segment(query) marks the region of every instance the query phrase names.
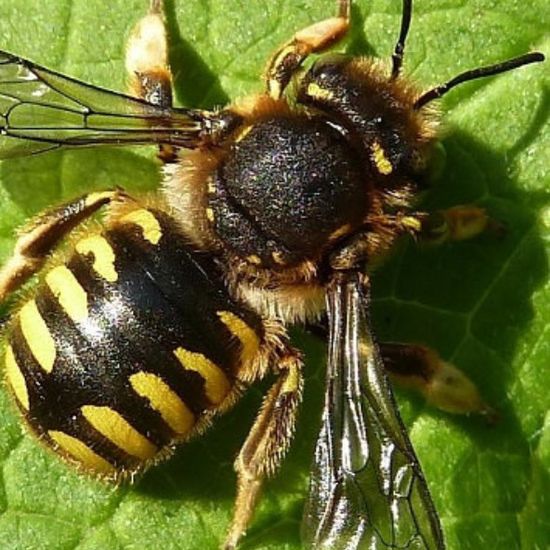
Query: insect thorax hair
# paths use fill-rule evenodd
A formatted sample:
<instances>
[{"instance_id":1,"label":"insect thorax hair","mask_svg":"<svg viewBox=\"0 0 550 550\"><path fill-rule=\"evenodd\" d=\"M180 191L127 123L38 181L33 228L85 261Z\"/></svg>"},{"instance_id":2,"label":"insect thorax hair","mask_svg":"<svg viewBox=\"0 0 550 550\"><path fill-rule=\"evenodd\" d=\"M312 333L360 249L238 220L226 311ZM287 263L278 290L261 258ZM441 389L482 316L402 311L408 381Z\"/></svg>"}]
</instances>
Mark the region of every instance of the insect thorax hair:
<instances>
[{"instance_id":1,"label":"insect thorax hair","mask_svg":"<svg viewBox=\"0 0 550 550\"><path fill-rule=\"evenodd\" d=\"M431 146L436 136L437 116L432 108L414 111L413 105L420 92L404 78L390 79L387 66L367 59L351 60L342 56L323 56L296 85L296 98L275 100L265 95L249 96L225 110L241 117L242 121L225 141L181 154L178 163L167 168L164 186L166 197L185 233L196 246L217 254L225 264L228 286L236 298L243 299L267 317L275 316L289 322L316 319L323 309L323 286L330 256L342 249L360 233L372 263L389 248L403 229L400 221L414 201L417 180L426 164Z\"/></svg>"}]
</instances>

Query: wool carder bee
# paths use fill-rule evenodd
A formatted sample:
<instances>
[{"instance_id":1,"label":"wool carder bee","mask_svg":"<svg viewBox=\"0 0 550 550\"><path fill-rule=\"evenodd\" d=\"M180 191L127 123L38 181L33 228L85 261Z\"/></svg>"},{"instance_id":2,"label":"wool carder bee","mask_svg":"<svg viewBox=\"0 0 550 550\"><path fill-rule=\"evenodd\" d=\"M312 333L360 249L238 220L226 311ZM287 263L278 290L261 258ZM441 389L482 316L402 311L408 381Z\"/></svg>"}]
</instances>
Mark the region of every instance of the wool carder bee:
<instances>
[{"instance_id":1,"label":"wool carder bee","mask_svg":"<svg viewBox=\"0 0 550 550\"><path fill-rule=\"evenodd\" d=\"M0 52L0 158L32 155L60 148L132 144L157 145L166 176L161 194L135 198L118 189L90 193L40 214L22 230L13 254L0 273L0 302L41 271L40 283L14 313L6 331L4 358L6 378L27 425L46 445L80 469L114 481L132 476L171 454L176 445L201 432L216 415L229 409L248 385L270 374L277 376L235 462L238 484L234 515L223 548L235 548L251 522L264 479L277 471L292 441L303 387L302 356L290 343L286 328L297 323L315 323L327 315L328 349L326 395L303 524L304 544L312 548L444 548L443 534L427 485L392 396L386 370L421 389L435 405L453 412L489 412L470 380L427 348L408 344L377 344L371 331L369 269L404 234L420 239L457 240L477 235L493 223L483 210L463 206L430 216L413 208L438 132L438 116L431 103L462 82L496 74L545 59L541 53L530 53L499 64L468 71L433 89L421 91L401 74L404 46L411 18L411 0L404 0L401 28L390 66L373 59L323 53L343 38L350 28L351 0L338 0L337 14L301 30L277 50L266 65L265 91L213 111L173 107L163 3L152 0L149 13L139 21L129 41L126 63L131 80L131 95L124 95L87 85L5 52ZM100 229L88 219L100 211L106 212ZM54 252L67 239L69 251ZM310 55L323 54L308 65Z\"/></svg>"}]
</instances>

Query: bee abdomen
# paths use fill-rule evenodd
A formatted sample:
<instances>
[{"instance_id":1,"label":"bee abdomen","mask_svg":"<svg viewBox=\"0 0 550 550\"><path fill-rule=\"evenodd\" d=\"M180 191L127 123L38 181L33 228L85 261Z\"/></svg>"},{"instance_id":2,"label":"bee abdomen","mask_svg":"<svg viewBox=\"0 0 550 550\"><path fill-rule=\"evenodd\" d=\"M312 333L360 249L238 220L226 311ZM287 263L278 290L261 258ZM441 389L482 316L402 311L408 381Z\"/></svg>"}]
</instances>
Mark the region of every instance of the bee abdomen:
<instances>
[{"instance_id":1,"label":"bee abdomen","mask_svg":"<svg viewBox=\"0 0 550 550\"><path fill-rule=\"evenodd\" d=\"M35 296L26 302L11 322L5 356L7 377L19 406L32 429L52 447L87 470L112 477L140 469L172 444L189 436L200 420L218 410L231 393L241 368L254 359L261 345L263 334L261 319L229 298L214 259L187 246L170 216L154 210L136 209L121 216L101 234L92 234L78 240L70 260L46 271Z\"/></svg>"}]
</instances>

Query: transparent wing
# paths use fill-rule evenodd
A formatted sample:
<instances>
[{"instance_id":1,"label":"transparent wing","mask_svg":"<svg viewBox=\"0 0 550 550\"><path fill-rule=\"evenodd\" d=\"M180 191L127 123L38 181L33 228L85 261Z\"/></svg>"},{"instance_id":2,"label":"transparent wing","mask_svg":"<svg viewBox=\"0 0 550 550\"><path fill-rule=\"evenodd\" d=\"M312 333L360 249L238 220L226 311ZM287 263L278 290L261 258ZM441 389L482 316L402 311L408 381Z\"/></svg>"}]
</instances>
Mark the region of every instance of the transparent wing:
<instances>
[{"instance_id":1,"label":"transparent wing","mask_svg":"<svg viewBox=\"0 0 550 550\"><path fill-rule=\"evenodd\" d=\"M326 292L329 318L329 345L325 401L321 427L316 446L309 494L304 514L303 537L306 547L316 549L345 550L368 549L444 549L444 543L439 521L418 462L401 420L370 329L368 314L369 299L357 273L333 280Z\"/></svg>"},{"instance_id":2,"label":"transparent wing","mask_svg":"<svg viewBox=\"0 0 550 550\"><path fill-rule=\"evenodd\" d=\"M203 116L201 112L185 109L164 109L132 97L91 86L49 70L0 50L0 159L39 153L61 147L76 147L101 145L166 143L191 148L197 144Z\"/></svg>"}]
</instances>

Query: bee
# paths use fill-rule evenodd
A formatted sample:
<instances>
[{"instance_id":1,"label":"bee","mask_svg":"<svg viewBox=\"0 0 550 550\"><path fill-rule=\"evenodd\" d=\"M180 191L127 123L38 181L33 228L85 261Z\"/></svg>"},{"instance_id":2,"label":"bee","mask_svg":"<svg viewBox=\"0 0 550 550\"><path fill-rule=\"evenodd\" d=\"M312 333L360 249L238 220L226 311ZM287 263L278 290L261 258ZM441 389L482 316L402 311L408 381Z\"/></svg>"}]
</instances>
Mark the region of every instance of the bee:
<instances>
[{"instance_id":1,"label":"bee","mask_svg":"<svg viewBox=\"0 0 550 550\"><path fill-rule=\"evenodd\" d=\"M325 52L347 35L351 24L351 0L338 0L336 14L296 32L268 61L262 93L240 99L217 111L174 107L162 1L152 0L149 13L139 21L129 41L126 64L131 80L131 95L110 92L57 73L6 52L0 52L0 158L42 154L56 149L111 145L156 145L165 168L162 192L136 198L117 188L90 193L41 213L24 228L0 275L0 302L6 299L40 271L38 288L24 298L7 325L4 358L7 383L28 427L46 445L79 469L113 481L130 478L169 456L177 445L204 431L216 416L230 409L249 385L270 375L277 376L234 463L238 481L234 514L223 548L236 548L251 522L265 479L277 473L294 435L304 382L302 354L291 344L287 331L292 324L314 324L325 315L328 350L325 398L302 527L304 544L312 548L445 548L442 530L424 475L397 409L386 372L419 389L440 408L456 412L489 412L472 383L433 351L420 345L377 343L370 322L371 267L404 235L433 240L460 240L483 232L492 222L482 209L461 206L431 216L414 208L438 131L438 115L432 103L461 83L544 60L538 52L462 73L440 86L423 92L402 75L403 53L412 13L411 0L404 0L401 26L391 63ZM100 227L89 220L98 212L107 211Z\"/></svg>"}]
</instances>

